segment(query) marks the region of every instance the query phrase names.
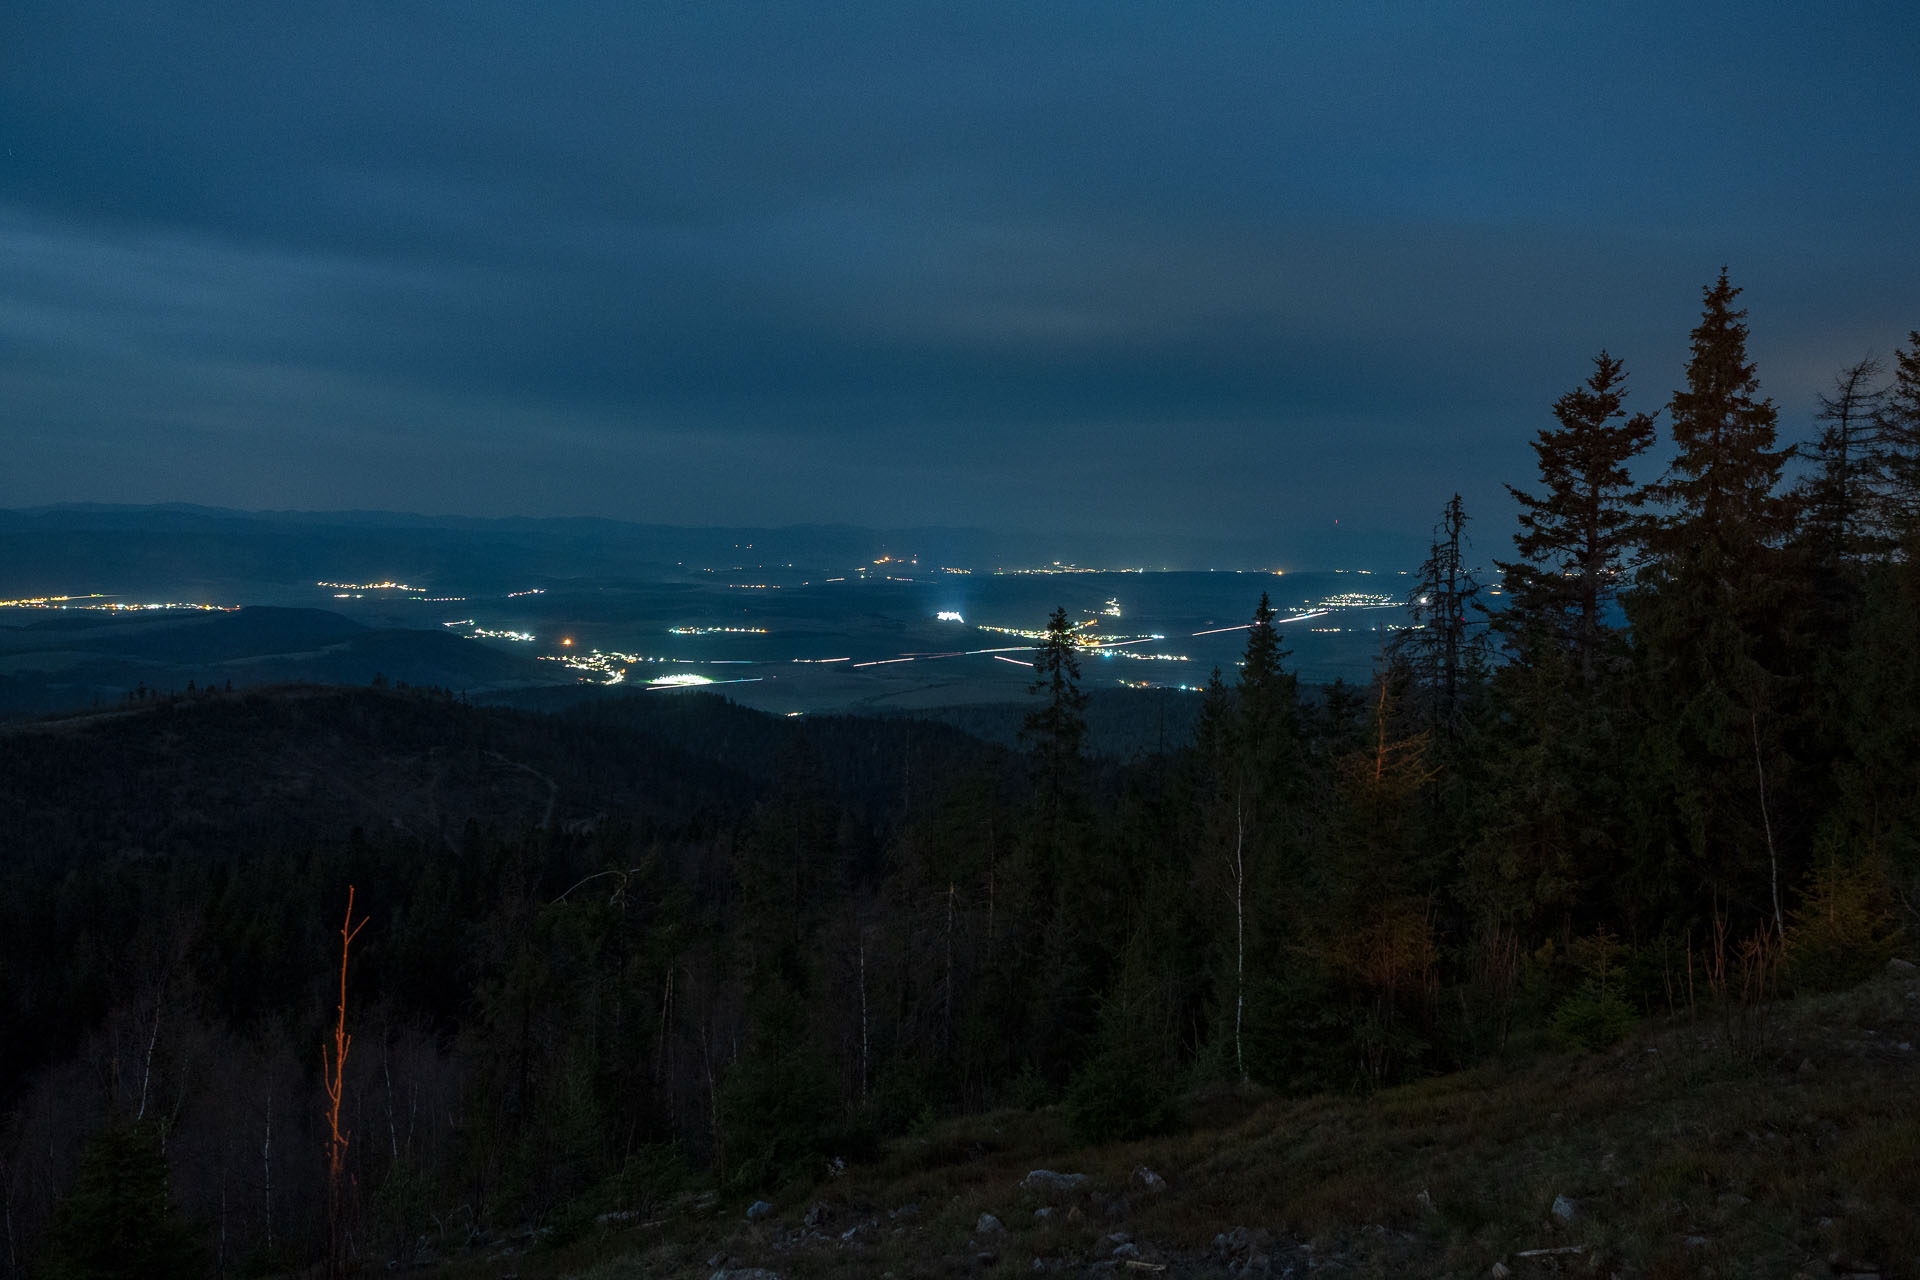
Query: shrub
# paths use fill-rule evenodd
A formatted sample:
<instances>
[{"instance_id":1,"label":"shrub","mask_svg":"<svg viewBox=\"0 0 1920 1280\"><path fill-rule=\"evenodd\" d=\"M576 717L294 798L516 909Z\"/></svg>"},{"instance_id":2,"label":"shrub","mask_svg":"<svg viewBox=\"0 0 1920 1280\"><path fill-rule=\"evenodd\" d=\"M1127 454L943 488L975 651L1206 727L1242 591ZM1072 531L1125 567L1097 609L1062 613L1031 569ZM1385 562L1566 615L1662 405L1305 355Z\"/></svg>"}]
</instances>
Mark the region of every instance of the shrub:
<instances>
[{"instance_id":1,"label":"shrub","mask_svg":"<svg viewBox=\"0 0 1920 1280\"><path fill-rule=\"evenodd\" d=\"M55 1211L44 1275L60 1280L156 1280L202 1275L203 1256L175 1211L168 1188L168 1174L157 1131L150 1125L109 1122L88 1142L75 1183Z\"/></svg>"},{"instance_id":2,"label":"shrub","mask_svg":"<svg viewBox=\"0 0 1920 1280\"><path fill-rule=\"evenodd\" d=\"M1832 991L1852 986L1882 969L1893 955L1899 930L1888 908L1884 874L1872 863L1849 867L1831 861L1815 871L1794 915L1786 940L1788 977L1798 989Z\"/></svg>"},{"instance_id":3,"label":"shrub","mask_svg":"<svg viewBox=\"0 0 1920 1280\"><path fill-rule=\"evenodd\" d=\"M1030 1062L1025 1065L1020 1074L1005 1085L1004 1104L1012 1109L1029 1111L1037 1110L1050 1104L1053 1099L1052 1089L1035 1065Z\"/></svg>"},{"instance_id":4,"label":"shrub","mask_svg":"<svg viewBox=\"0 0 1920 1280\"><path fill-rule=\"evenodd\" d=\"M1069 1083L1065 1101L1068 1129L1075 1141L1084 1144L1137 1139L1166 1129L1173 1117L1172 1090L1167 1080L1139 1053L1121 1045L1103 1050L1082 1066Z\"/></svg>"},{"instance_id":5,"label":"shrub","mask_svg":"<svg viewBox=\"0 0 1920 1280\"><path fill-rule=\"evenodd\" d=\"M1578 989L1559 1004L1552 1017L1552 1029L1559 1040L1592 1052L1615 1044L1625 1036L1633 1024L1633 1011L1620 993L1619 944L1603 926L1590 938L1577 939L1572 948L1572 958L1585 975Z\"/></svg>"},{"instance_id":6,"label":"shrub","mask_svg":"<svg viewBox=\"0 0 1920 1280\"><path fill-rule=\"evenodd\" d=\"M758 1190L816 1172L823 1161L837 1110L824 1061L809 1038L800 1002L788 991L774 991L758 1000L755 1033L751 1049L731 1068L720 1089L719 1108L731 1183L738 1190Z\"/></svg>"},{"instance_id":7,"label":"shrub","mask_svg":"<svg viewBox=\"0 0 1920 1280\"><path fill-rule=\"evenodd\" d=\"M687 1188L693 1181L691 1169L679 1148L669 1142L643 1145L627 1158L621 1170L611 1181L611 1211L636 1213L647 1218L656 1216L674 1196Z\"/></svg>"}]
</instances>

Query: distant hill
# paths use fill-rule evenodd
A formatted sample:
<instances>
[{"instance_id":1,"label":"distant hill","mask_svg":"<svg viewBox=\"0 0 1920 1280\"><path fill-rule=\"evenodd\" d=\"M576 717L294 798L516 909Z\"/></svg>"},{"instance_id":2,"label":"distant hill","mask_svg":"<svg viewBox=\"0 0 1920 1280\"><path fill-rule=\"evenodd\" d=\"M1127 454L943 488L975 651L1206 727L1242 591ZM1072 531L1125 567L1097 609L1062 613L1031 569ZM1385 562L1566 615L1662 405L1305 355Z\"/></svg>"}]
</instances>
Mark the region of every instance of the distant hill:
<instances>
[{"instance_id":1,"label":"distant hill","mask_svg":"<svg viewBox=\"0 0 1920 1280\"><path fill-rule=\"evenodd\" d=\"M791 770L800 767L854 812L882 816L907 801L916 771L923 779L947 776L972 762L992 771L1002 767L1000 752L943 725L827 716L792 720L738 707L710 694L604 696L552 715L470 704L454 695L412 690L285 685L242 692L207 691L147 699L132 705L0 727L0 811L8 814L9 844L19 858L50 860L243 854L252 849L344 839L355 827L453 845L472 822L492 831L586 829L607 821L677 828L710 811L742 812Z\"/></svg>"},{"instance_id":2,"label":"distant hill","mask_svg":"<svg viewBox=\"0 0 1920 1280\"><path fill-rule=\"evenodd\" d=\"M364 685L383 677L387 683L445 687L456 692L553 683L559 678L533 661L497 651L444 630L372 628L326 610L250 607L231 612L163 611L116 614L77 611L12 616L28 620L0 628L0 713L45 712L119 703L138 691L184 691L189 687L237 688L291 682Z\"/></svg>"},{"instance_id":3,"label":"distant hill","mask_svg":"<svg viewBox=\"0 0 1920 1280\"><path fill-rule=\"evenodd\" d=\"M1411 564L1422 550L1420 539L1394 533L1303 531L1277 538L1222 540L1118 532L999 530L939 527L872 529L843 525L688 528L593 518L467 518L384 512L249 512L182 505L118 506L83 504L0 511L0 596L135 590L193 582L307 583L343 575L377 579L391 576L520 586L529 577L634 576L679 565L788 564L817 568L865 563L881 554L917 555L925 562L980 567L1038 565L1058 560L1090 565L1188 568L1333 568Z\"/></svg>"}]
</instances>

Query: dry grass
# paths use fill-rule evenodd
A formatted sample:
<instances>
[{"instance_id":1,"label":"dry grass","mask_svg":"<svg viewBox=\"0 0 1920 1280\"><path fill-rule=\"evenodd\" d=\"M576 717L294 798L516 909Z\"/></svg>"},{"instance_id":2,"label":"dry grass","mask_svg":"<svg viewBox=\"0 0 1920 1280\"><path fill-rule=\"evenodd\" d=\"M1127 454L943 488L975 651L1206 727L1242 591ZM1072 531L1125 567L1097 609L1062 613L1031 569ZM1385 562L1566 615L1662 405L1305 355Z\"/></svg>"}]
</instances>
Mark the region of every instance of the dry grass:
<instances>
[{"instance_id":1,"label":"dry grass","mask_svg":"<svg viewBox=\"0 0 1920 1280\"><path fill-rule=\"evenodd\" d=\"M1228 1274L1212 1242L1232 1227L1265 1228L1274 1274L1313 1260L1316 1274L1486 1276L1497 1261L1523 1276L1569 1274L1633 1277L1829 1275L1874 1270L1887 1277L1920 1276L1920 1047L1920 1004L1920 979L1910 972L1877 978L1851 992L1768 1006L1763 1055L1736 1048L1713 1021L1652 1026L1605 1055L1548 1056L1436 1078L1372 1096L1281 1100L1215 1089L1189 1099L1190 1129L1150 1141L1074 1150L1057 1113L999 1113L956 1120L923 1137L898 1141L881 1162L816 1187L790 1189L772 1221L747 1226L734 1215L667 1224L652 1241L612 1233L549 1256L517 1259L519 1275L575 1275L592 1280L709 1273L709 1258L773 1268L785 1277L1034 1275L1034 1262L1076 1276L1113 1249L1105 1234L1124 1229L1172 1275ZM1035 1220L1043 1198L1016 1185L1027 1170L1044 1167L1090 1174L1088 1192L1056 1200L1051 1218ZM1140 1164L1161 1173L1170 1189L1150 1194L1129 1183ZM982 1211L999 1216L1006 1233L983 1239L972 1231ZM826 1224L811 1232L800 1221L812 1204L826 1205ZM1571 1223L1553 1216L1556 1196L1578 1205ZM1582 1252L1523 1258L1523 1251L1575 1247Z\"/></svg>"}]
</instances>

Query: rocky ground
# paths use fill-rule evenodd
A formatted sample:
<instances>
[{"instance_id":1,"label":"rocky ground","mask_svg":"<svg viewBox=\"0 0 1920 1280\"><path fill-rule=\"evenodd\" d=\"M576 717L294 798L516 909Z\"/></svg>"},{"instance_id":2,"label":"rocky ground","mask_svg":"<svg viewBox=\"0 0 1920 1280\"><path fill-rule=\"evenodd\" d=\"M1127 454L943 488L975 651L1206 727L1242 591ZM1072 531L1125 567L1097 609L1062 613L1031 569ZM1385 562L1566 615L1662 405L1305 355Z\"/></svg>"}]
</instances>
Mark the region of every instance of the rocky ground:
<instances>
[{"instance_id":1,"label":"rocky ground","mask_svg":"<svg viewBox=\"0 0 1920 1280\"><path fill-rule=\"evenodd\" d=\"M1075 1150L1051 1110L967 1118L897 1142L879 1165L840 1171L751 1204L686 1205L653 1222L616 1221L564 1250L495 1251L453 1266L459 1274L621 1280L660 1276L762 1280L844 1276L1348 1276L1889 1277L1920 1275L1920 972L1898 960L1881 976L1849 992L1665 1019L1604 1054L1539 1053L1361 1098L1273 1099L1226 1091L1189 1098L1187 1129L1140 1143Z\"/></svg>"}]
</instances>

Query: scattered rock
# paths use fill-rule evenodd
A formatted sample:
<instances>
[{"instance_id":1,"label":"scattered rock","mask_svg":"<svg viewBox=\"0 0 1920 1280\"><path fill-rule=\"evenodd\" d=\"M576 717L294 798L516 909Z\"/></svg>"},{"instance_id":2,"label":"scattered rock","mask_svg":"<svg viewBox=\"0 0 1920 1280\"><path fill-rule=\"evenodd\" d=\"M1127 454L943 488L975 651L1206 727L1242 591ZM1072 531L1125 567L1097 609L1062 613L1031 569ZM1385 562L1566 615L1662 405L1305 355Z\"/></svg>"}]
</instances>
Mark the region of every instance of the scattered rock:
<instances>
[{"instance_id":1,"label":"scattered rock","mask_svg":"<svg viewBox=\"0 0 1920 1280\"><path fill-rule=\"evenodd\" d=\"M831 1210L823 1203L817 1203L809 1208L803 1220L804 1227L812 1228L818 1228L831 1221Z\"/></svg>"},{"instance_id":2,"label":"scattered rock","mask_svg":"<svg viewBox=\"0 0 1920 1280\"><path fill-rule=\"evenodd\" d=\"M1435 1212L1435 1204L1428 1189L1422 1189L1415 1197L1416 1202L1422 1211L1429 1214Z\"/></svg>"},{"instance_id":3,"label":"scattered rock","mask_svg":"<svg viewBox=\"0 0 1920 1280\"><path fill-rule=\"evenodd\" d=\"M1132 1181L1135 1186L1148 1193L1157 1193L1167 1191L1167 1185L1163 1178L1147 1166L1137 1166L1132 1175Z\"/></svg>"},{"instance_id":4,"label":"scattered rock","mask_svg":"<svg viewBox=\"0 0 1920 1280\"><path fill-rule=\"evenodd\" d=\"M997 1252L986 1250L976 1254L976 1260L982 1267L992 1267L998 1260Z\"/></svg>"},{"instance_id":5,"label":"scattered rock","mask_svg":"<svg viewBox=\"0 0 1920 1280\"><path fill-rule=\"evenodd\" d=\"M754 1267L748 1268L716 1271L708 1280L783 1280L779 1273L763 1268Z\"/></svg>"},{"instance_id":6,"label":"scattered rock","mask_svg":"<svg viewBox=\"0 0 1920 1280\"><path fill-rule=\"evenodd\" d=\"M1129 1233L1121 1232L1115 1232L1107 1235L1104 1239L1106 1244L1113 1245L1118 1245L1129 1243L1132 1238Z\"/></svg>"},{"instance_id":7,"label":"scattered rock","mask_svg":"<svg viewBox=\"0 0 1920 1280\"><path fill-rule=\"evenodd\" d=\"M1914 972L1917 966L1914 962L1899 958L1892 958L1887 965L1887 972L1896 974Z\"/></svg>"},{"instance_id":8,"label":"scattered rock","mask_svg":"<svg viewBox=\"0 0 1920 1280\"><path fill-rule=\"evenodd\" d=\"M987 1235L1000 1233L1004 1231L1004 1226L998 1218L990 1213L982 1212L977 1221L974 1229L975 1235Z\"/></svg>"},{"instance_id":9,"label":"scattered rock","mask_svg":"<svg viewBox=\"0 0 1920 1280\"><path fill-rule=\"evenodd\" d=\"M746 1217L748 1221L755 1222L765 1219L774 1211L774 1206L769 1202L762 1200L757 1200L746 1210ZM742 1273L733 1273L737 1275Z\"/></svg>"},{"instance_id":10,"label":"scattered rock","mask_svg":"<svg viewBox=\"0 0 1920 1280\"><path fill-rule=\"evenodd\" d=\"M1050 1207L1042 1207L1034 1211L1034 1217L1036 1221L1044 1221L1052 1217L1054 1210Z\"/></svg>"},{"instance_id":11,"label":"scattered rock","mask_svg":"<svg viewBox=\"0 0 1920 1280\"><path fill-rule=\"evenodd\" d=\"M1088 1181L1087 1175L1076 1173L1063 1173L1042 1169L1030 1171L1020 1184L1030 1190L1045 1193L1069 1193L1081 1190Z\"/></svg>"},{"instance_id":12,"label":"scattered rock","mask_svg":"<svg viewBox=\"0 0 1920 1280\"><path fill-rule=\"evenodd\" d=\"M1139 1246L1131 1241L1127 1241L1116 1246L1112 1251L1111 1256L1115 1258L1124 1259L1138 1258L1141 1252Z\"/></svg>"},{"instance_id":13,"label":"scattered rock","mask_svg":"<svg viewBox=\"0 0 1920 1280\"><path fill-rule=\"evenodd\" d=\"M1579 1216L1580 1211L1576 1202L1563 1195L1556 1195L1550 1210L1553 1217L1564 1223L1573 1223Z\"/></svg>"},{"instance_id":14,"label":"scattered rock","mask_svg":"<svg viewBox=\"0 0 1920 1280\"><path fill-rule=\"evenodd\" d=\"M1114 1197L1105 1207L1105 1217L1110 1221L1125 1221L1132 1217L1132 1205L1130 1200L1125 1194Z\"/></svg>"},{"instance_id":15,"label":"scattered rock","mask_svg":"<svg viewBox=\"0 0 1920 1280\"><path fill-rule=\"evenodd\" d=\"M1272 1241L1271 1233L1261 1228L1250 1229L1243 1227L1236 1227L1215 1237L1214 1246L1219 1253L1228 1257L1250 1256L1265 1251Z\"/></svg>"},{"instance_id":16,"label":"scattered rock","mask_svg":"<svg viewBox=\"0 0 1920 1280\"><path fill-rule=\"evenodd\" d=\"M1504 1280L1512 1274L1511 1270L1502 1262L1496 1261L1490 1269L1489 1274L1492 1280Z\"/></svg>"},{"instance_id":17,"label":"scattered rock","mask_svg":"<svg viewBox=\"0 0 1920 1280\"><path fill-rule=\"evenodd\" d=\"M889 1211L889 1219L907 1219L916 1218L919 1213L918 1204L908 1204Z\"/></svg>"},{"instance_id":18,"label":"scattered rock","mask_svg":"<svg viewBox=\"0 0 1920 1280\"><path fill-rule=\"evenodd\" d=\"M602 1213L596 1216L596 1222L601 1225L616 1225L620 1223L634 1220L642 1216L638 1210L625 1210L623 1211L613 1211Z\"/></svg>"}]
</instances>

